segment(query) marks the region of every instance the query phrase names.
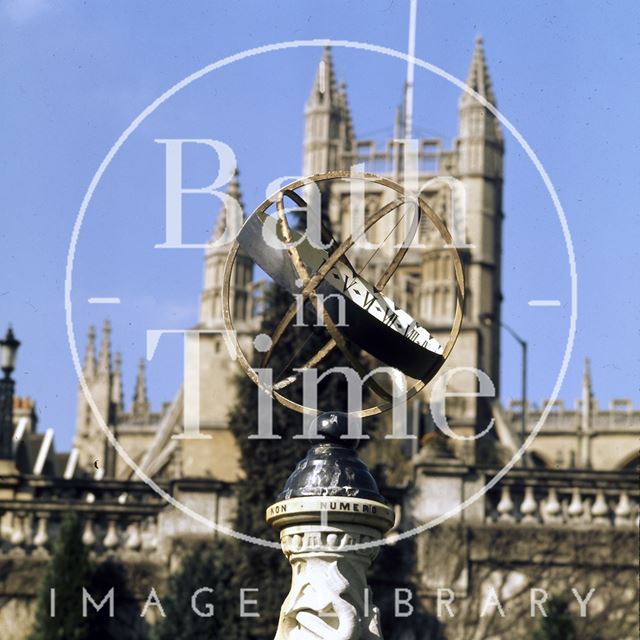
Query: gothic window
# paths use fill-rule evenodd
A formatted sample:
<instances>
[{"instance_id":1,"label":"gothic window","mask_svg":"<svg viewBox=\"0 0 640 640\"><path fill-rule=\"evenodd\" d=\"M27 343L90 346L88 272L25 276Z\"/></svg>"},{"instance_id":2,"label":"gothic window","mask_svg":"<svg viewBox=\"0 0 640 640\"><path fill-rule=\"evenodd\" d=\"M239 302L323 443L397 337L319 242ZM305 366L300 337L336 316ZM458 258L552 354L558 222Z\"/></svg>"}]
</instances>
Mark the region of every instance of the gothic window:
<instances>
[{"instance_id":1,"label":"gothic window","mask_svg":"<svg viewBox=\"0 0 640 640\"><path fill-rule=\"evenodd\" d=\"M473 136L479 136L483 134L484 109L479 108L473 110L470 115L470 134Z\"/></svg>"},{"instance_id":2,"label":"gothic window","mask_svg":"<svg viewBox=\"0 0 640 640\"><path fill-rule=\"evenodd\" d=\"M434 297L433 311L433 315L438 318L441 314L442 306L442 293L439 287L435 289L433 299Z\"/></svg>"},{"instance_id":3,"label":"gothic window","mask_svg":"<svg viewBox=\"0 0 640 640\"><path fill-rule=\"evenodd\" d=\"M440 258L439 254L435 253L433 257L433 276L434 282L439 282L440 278Z\"/></svg>"},{"instance_id":4,"label":"gothic window","mask_svg":"<svg viewBox=\"0 0 640 640\"><path fill-rule=\"evenodd\" d=\"M442 221L448 229L451 229L450 220L450 208L449 201L451 196L450 191L448 186L444 186L435 194L426 195L428 203L436 214ZM421 244L429 244L433 242L442 247L442 241L436 228L427 216L422 216L420 223L419 236Z\"/></svg>"},{"instance_id":5,"label":"gothic window","mask_svg":"<svg viewBox=\"0 0 640 640\"><path fill-rule=\"evenodd\" d=\"M452 274L451 259L449 255L443 254L440 258L441 269L440 280L448 282L452 279Z\"/></svg>"},{"instance_id":6,"label":"gothic window","mask_svg":"<svg viewBox=\"0 0 640 640\"><path fill-rule=\"evenodd\" d=\"M408 313L414 317L418 315L419 311L418 307L420 287L420 276L417 274L409 274L405 282L405 308Z\"/></svg>"},{"instance_id":7,"label":"gothic window","mask_svg":"<svg viewBox=\"0 0 640 640\"><path fill-rule=\"evenodd\" d=\"M448 287L443 289L443 306L442 313L443 317L447 317L448 318L451 314L451 292Z\"/></svg>"}]
</instances>

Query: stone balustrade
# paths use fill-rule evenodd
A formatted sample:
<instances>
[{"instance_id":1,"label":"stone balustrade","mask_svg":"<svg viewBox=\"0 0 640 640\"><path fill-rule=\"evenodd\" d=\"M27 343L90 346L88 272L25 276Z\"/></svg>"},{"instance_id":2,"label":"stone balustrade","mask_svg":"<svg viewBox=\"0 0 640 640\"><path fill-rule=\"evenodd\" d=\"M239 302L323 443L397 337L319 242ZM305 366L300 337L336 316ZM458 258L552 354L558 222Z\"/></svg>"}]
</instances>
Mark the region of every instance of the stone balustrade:
<instances>
[{"instance_id":1,"label":"stone balustrade","mask_svg":"<svg viewBox=\"0 0 640 640\"><path fill-rule=\"evenodd\" d=\"M504 524L592 527L638 527L640 520L640 489L635 473L597 473L586 471L554 471L533 469L527 470L513 470L485 495L485 515L487 523Z\"/></svg>"},{"instance_id":2,"label":"stone balustrade","mask_svg":"<svg viewBox=\"0 0 640 640\"><path fill-rule=\"evenodd\" d=\"M167 502L143 482L110 479L82 478L67 479L16 474L0 477L0 554L25 555L48 555L66 514L73 511L81 522L83 543L95 554L151 554L157 550L162 554L166 552L166 545L188 533L205 536L212 535L211 528L195 524L189 519L176 518L176 510L167 507ZM235 508L232 485L206 477L157 482L165 492L212 520L226 526L230 526Z\"/></svg>"},{"instance_id":3,"label":"stone balustrade","mask_svg":"<svg viewBox=\"0 0 640 640\"><path fill-rule=\"evenodd\" d=\"M77 512L83 525L82 541L91 551L100 554L125 550L133 552L147 552L156 551L158 544L158 534L157 519L152 516L141 516L137 514L109 513L102 509L95 512ZM31 554L48 555L64 515L62 510L31 509L17 504L16 509L3 512L3 534L0 540L0 553L7 553L11 555L27 555Z\"/></svg>"},{"instance_id":4,"label":"stone balustrade","mask_svg":"<svg viewBox=\"0 0 640 640\"><path fill-rule=\"evenodd\" d=\"M80 479L67 480L36 477L22 477L14 489L14 496L0 498L0 554L23 555L48 555L66 513L74 512L80 520L83 530L82 541L94 553L126 552L149 553L157 549L159 540L158 515L166 504L143 483L108 480ZM3 488L6 493L7 483L3 481Z\"/></svg>"},{"instance_id":5,"label":"stone balustrade","mask_svg":"<svg viewBox=\"0 0 640 640\"><path fill-rule=\"evenodd\" d=\"M95 554L122 553L153 553L162 543L163 537L183 535L170 523L171 510L166 510L166 503L143 483L128 481L30 477L0 478L0 554L49 554L65 513L72 511L78 515L83 529L83 541ZM460 517L464 520L492 525L596 527L621 529L638 527L640 519L640 490L636 474L631 472L605 472L514 468ZM494 469L472 469L459 465L425 465L418 476L432 478L412 500L414 511L422 504L431 507L419 520L427 520L455 506L456 496L469 496L491 480L498 471ZM222 496L233 492L230 486L220 487L216 482L183 481L178 488L168 483L163 487L167 492L188 500L189 491L201 497L195 505L224 503ZM394 503L403 505L403 492L399 491ZM221 513L222 522L230 515Z\"/></svg>"}]
</instances>

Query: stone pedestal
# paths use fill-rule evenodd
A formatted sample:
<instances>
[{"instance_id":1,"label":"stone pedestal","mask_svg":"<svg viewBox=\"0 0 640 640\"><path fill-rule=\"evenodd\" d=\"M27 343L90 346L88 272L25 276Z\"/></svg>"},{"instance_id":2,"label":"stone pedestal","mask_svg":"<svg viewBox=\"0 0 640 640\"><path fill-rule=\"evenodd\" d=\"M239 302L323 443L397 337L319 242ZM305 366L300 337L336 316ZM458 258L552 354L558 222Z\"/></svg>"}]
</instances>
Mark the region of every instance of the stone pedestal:
<instances>
[{"instance_id":1,"label":"stone pedestal","mask_svg":"<svg viewBox=\"0 0 640 640\"><path fill-rule=\"evenodd\" d=\"M282 606L275 640L368 640L381 639L379 613L373 602L367 585L366 572L380 549L376 543L394 524L394 513L379 494L376 484L364 464L353 451L354 445L339 438L346 431L346 424L341 414L326 414L318 419L318 433L326 436L327 443L312 445L305 459L299 463L276 502L267 509L267 521L280 532L282 549L292 567L292 582L290 591Z\"/></svg>"}]
</instances>

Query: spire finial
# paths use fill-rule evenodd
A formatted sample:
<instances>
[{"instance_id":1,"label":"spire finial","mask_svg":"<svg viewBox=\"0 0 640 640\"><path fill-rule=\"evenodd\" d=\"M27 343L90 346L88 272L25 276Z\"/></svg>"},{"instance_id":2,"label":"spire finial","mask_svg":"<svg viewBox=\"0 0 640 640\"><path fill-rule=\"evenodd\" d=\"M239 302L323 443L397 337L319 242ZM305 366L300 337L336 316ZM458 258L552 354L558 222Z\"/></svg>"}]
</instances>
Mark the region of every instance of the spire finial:
<instances>
[{"instance_id":1,"label":"spire finial","mask_svg":"<svg viewBox=\"0 0 640 640\"><path fill-rule=\"evenodd\" d=\"M84 362L83 371L85 378L90 379L94 377L96 372L95 343L95 336L96 334L94 325L90 325L87 332L87 343Z\"/></svg>"},{"instance_id":2,"label":"spire finial","mask_svg":"<svg viewBox=\"0 0 640 640\"><path fill-rule=\"evenodd\" d=\"M114 369L111 392L111 399L115 406L118 413L122 412L124 408L124 403L122 379L122 356L120 352L116 352L114 359Z\"/></svg>"},{"instance_id":3,"label":"spire finial","mask_svg":"<svg viewBox=\"0 0 640 640\"><path fill-rule=\"evenodd\" d=\"M110 341L111 329L111 323L107 318L103 324L100 352L98 360L98 372L101 374L111 374L111 345Z\"/></svg>"},{"instance_id":4,"label":"spire finial","mask_svg":"<svg viewBox=\"0 0 640 640\"><path fill-rule=\"evenodd\" d=\"M306 106L321 105L333 105L337 92L337 88L330 46L325 46L322 58L319 64L318 68L310 96Z\"/></svg>"},{"instance_id":5,"label":"spire finial","mask_svg":"<svg viewBox=\"0 0 640 640\"><path fill-rule=\"evenodd\" d=\"M212 235L212 241L216 241L222 238L228 227L229 229L227 236L235 238L244 220L244 207L242 194L238 177L239 171L237 166L228 184L227 193L228 198L224 203L219 212L217 220ZM221 245L210 248L210 252L221 252L226 253L228 250L228 246Z\"/></svg>"},{"instance_id":6,"label":"spire finial","mask_svg":"<svg viewBox=\"0 0 640 640\"><path fill-rule=\"evenodd\" d=\"M581 464L586 468L591 468L591 442L588 434L592 431L594 411L596 407L592 391L591 382L590 362L589 358L585 358L583 376L581 406L581 425L582 437L580 440L580 452Z\"/></svg>"},{"instance_id":7,"label":"spire finial","mask_svg":"<svg viewBox=\"0 0 640 640\"><path fill-rule=\"evenodd\" d=\"M590 358L585 356L583 375L583 393L587 393L590 397L592 394L592 382L591 375Z\"/></svg>"},{"instance_id":8,"label":"spire finial","mask_svg":"<svg viewBox=\"0 0 640 640\"><path fill-rule=\"evenodd\" d=\"M136 381L132 410L134 417L141 418L147 417L150 409L147 394L145 358L140 358L138 366L138 371Z\"/></svg>"},{"instance_id":9,"label":"spire finial","mask_svg":"<svg viewBox=\"0 0 640 640\"><path fill-rule=\"evenodd\" d=\"M236 165L227 190L227 194L241 201L242 196L240 190L239 180L238 178L239 174L239 170Z\"/></svg>"},{"instance_id":10,"label":"spire finial","mask_svg":"<svg viewBox=\"0 0 640 640\"><path fill-rule=\"evenodd\" d=\"M484 50L484 41L481 35L477 35L475 41L475 47L467 79L467 85L483 97L489 102L495 106L496 102L486 62ZM463 99L467 99L478 104L473 97L465 93Z\"/></svg>"}]
</instances>

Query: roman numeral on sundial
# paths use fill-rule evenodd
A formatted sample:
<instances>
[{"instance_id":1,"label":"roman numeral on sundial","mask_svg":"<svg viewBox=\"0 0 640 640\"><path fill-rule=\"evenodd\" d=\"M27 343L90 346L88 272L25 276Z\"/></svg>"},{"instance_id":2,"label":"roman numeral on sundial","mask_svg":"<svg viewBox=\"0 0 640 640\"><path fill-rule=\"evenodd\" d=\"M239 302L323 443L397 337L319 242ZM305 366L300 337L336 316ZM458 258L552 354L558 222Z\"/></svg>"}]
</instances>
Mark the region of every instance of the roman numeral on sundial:
<instances>
[{"instance_id":1,"label":"roman numeral on sundial","mask_svg":"<svg viewBox=\"0 0 640 640\"><path fill-rule=\"evenodd\" d=\"M373 294L366 290L364 300L362 304L363 308L367 311L371 308L376 299L374 294Z\"/></svg>"},{"instance_id":2,"label":"roman numeral on sundial","mask_svg":"<svg viewBox=\"0 0 640 640\"><path fill-rule=\"evenodd\" d=\"M388 309L385 310L385 316L383 322L388 325L391 326L397 321L398 317L396 313L392 310L388 308Z\"/></svg>"}]
</instances>

